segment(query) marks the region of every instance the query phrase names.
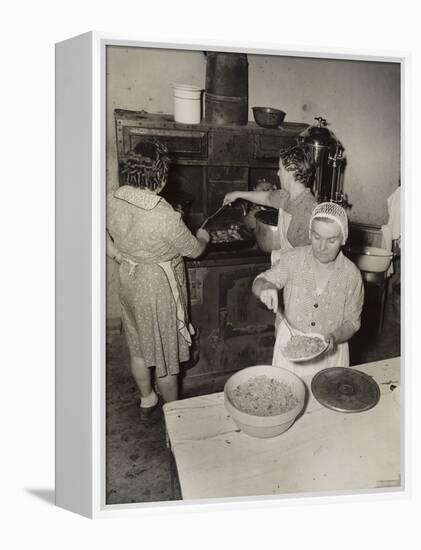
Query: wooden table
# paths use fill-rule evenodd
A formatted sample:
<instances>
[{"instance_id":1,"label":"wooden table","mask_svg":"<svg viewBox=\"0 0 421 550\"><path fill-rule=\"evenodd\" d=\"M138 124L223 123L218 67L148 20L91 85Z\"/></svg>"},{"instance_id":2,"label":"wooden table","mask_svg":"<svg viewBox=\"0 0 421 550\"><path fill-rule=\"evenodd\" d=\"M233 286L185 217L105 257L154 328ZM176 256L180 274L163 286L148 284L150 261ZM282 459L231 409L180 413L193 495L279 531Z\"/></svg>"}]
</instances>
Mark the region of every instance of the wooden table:
<instances>
[{"instance_id":1,"label":"wooden table","mask_svg":"<svg viewBox=\"0 0 421 550\"><path fill-rule=\"evenodd\" d=\"M327 409L318 403L311 393L305 412L286 433L272 439L255 439L239 431L224 407L222 392L168 403L164 407L168 441L174 456L183 499L215 498L299 493L360 490L390 487L400 487L401 457L400 411L400 357L352 367L373 376L381 390L380 402L371 410L359 413L341 413ZM312 377L302 377L308 387Z\"/></svg>"}]
</instances>

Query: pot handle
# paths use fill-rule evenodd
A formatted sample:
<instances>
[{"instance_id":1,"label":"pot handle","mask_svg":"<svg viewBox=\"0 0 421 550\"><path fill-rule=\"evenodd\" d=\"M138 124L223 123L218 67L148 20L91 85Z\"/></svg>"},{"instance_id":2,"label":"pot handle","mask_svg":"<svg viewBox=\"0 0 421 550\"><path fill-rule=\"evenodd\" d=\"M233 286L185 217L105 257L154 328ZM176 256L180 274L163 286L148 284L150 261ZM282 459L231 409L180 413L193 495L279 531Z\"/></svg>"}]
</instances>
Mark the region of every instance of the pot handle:
<instances>
[{"instance_id":1,"label":"pot handle","mask_svg":"<svg viewBox=\"0 0 421 550\"><path fill-rule=\"evenodd\" d=\"M244 201L241 201L240 205L242 210L243 216L244 217L248 214L248 210L246 205Z\"/></svg>"}]
</instances>

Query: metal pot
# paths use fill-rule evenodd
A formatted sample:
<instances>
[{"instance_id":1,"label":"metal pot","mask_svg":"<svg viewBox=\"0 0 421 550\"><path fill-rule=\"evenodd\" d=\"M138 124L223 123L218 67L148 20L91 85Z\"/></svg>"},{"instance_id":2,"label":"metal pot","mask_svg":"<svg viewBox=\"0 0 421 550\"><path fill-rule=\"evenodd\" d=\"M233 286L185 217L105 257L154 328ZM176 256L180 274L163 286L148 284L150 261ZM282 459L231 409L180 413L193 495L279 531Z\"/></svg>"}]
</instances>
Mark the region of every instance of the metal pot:
<instances>
[{"instance_id":1,"label":"metal pot","mask_svg":"<svg viewBox=\"0 0 421 550\"><path fill-rule=\"evenodd\" d=\"M278 210L274 209L269 209L265 210L261 210L255 214L256 224L256 240L259 247L263 252L269 253L280 248L278 225Z\"/></svg>"},{"instance_id":2,"label":"metal pot","mask_svg":"<svg viewBox=\"0 0 421 550\"><path fill-rule=\"evenodd\" d=\"M355 262L360 270L371 273L381 273L387 271L389 268L394 254L390 251L382 248L367 246L349 246L346 250L351 259Z\"/></svg>"}]
</instances>

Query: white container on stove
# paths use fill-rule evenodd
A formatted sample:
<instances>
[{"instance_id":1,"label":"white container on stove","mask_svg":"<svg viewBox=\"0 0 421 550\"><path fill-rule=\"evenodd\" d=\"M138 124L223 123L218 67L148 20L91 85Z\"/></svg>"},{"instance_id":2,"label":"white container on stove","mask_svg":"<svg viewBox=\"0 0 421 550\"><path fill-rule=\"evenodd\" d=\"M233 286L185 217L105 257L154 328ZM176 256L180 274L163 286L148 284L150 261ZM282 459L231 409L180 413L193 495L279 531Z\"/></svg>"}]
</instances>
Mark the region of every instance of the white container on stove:
<instances>
[{"instance_id":1,"label":"white container on stove","mask_svg":"<svg viewBox=\"0 0 421 550\"><path fill-rule=\"evenodd\" d=\"M178 84L173 84L174 106L174 118L175 122L186 124L196 124L200 123L201 117L201 88L192 85Z\"/></svg>"}]
</instances>

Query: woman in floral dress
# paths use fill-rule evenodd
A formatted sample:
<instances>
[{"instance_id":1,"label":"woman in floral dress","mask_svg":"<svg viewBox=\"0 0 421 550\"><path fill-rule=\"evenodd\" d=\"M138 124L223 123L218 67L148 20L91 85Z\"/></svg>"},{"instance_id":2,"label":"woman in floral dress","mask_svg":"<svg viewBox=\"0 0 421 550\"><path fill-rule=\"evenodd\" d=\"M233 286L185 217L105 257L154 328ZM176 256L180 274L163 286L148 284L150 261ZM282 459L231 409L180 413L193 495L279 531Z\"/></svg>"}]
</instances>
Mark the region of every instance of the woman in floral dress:
<instances>
[{"instance_id":1,"label":"woman in floral dress","mask_svg":"<svg viewBox=\"0 0 421 550\"><path fill-rule=\"evenodd\" d=\"M131 370L141 394L141 411L146 419L159 400L153 389L153 368L158 388L165 403L177 399L179 363L188 360L193 330L188 320L186 275L183 257L195 258L203 253L209 240L209 234L201 228L195 237L186 226L181 217L159 194L166 185L169 161L168 152L162 144L155 141L142 144L121 163L120 170L125 184L109 195L107 207L107 254L119 263L119 295L123 324L131 358Z\"/></svg>"}]
</instances>

